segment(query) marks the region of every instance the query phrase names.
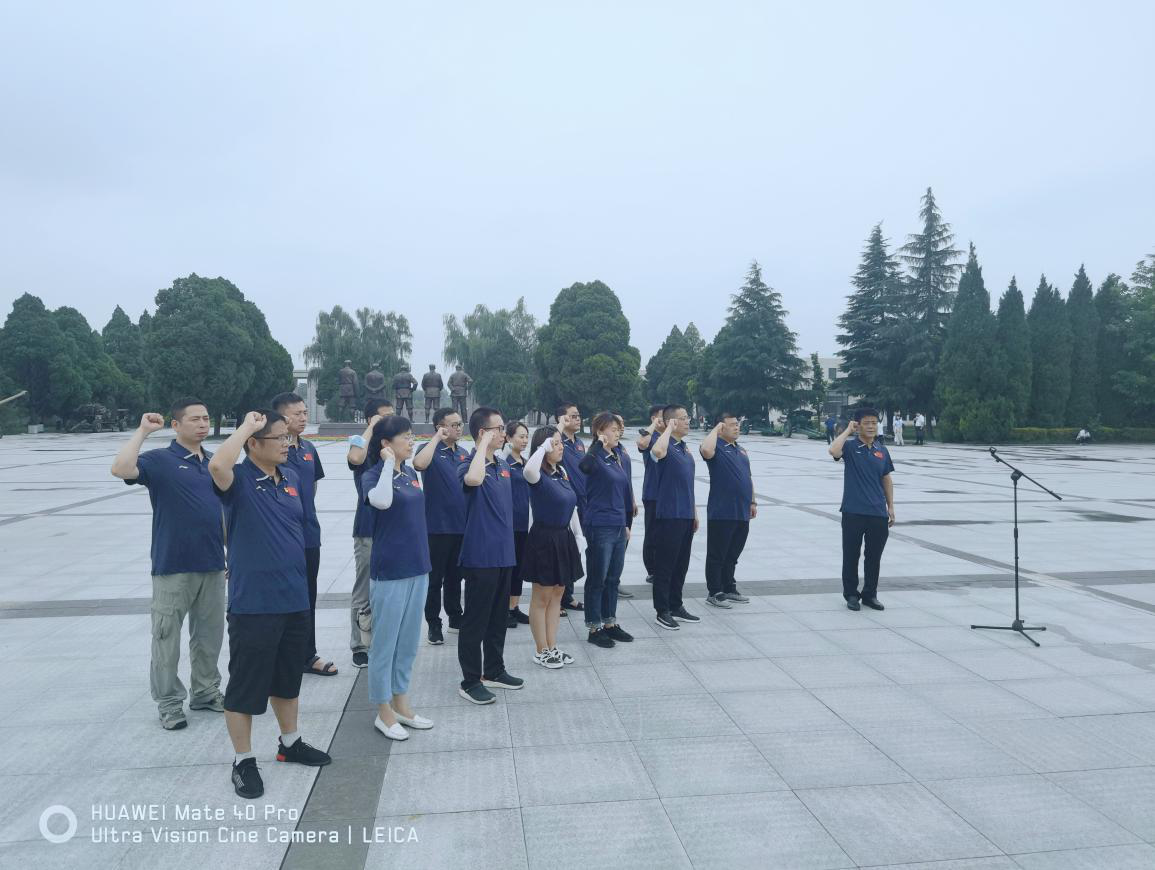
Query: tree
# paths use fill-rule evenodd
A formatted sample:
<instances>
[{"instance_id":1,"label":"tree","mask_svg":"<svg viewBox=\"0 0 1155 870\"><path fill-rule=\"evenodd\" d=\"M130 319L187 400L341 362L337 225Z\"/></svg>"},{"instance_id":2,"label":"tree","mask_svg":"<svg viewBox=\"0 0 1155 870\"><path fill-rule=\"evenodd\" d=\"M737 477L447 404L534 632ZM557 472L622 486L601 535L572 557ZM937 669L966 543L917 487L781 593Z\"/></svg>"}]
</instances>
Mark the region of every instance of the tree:
<instances>
[{"instance_id":1,"label":"tree","mask_svg":"<svg viewBox=\"0 0 1155 870\"><path fill-rule=\"evenodd\" d=\"M123 373L104 349L100 334L92 329L83 315L75 308L64 306L55 310L52 315L57 321L65 340L75 348L82 376L87 382L91 400L113 410L132 407L134 402L139 406L142 396L139 386L133 380ZM64 414L66 419L74 415Z\"/></svg>"},{"instance_id":2,"label":"tree","mask_svg":"<svg viewBox=\"0 0 1155 870\"><path fill-rule=\"evenodd\" d=\"M811 369L811 374L809 388L809 400L816 415L821 416L828 391L828 386L823 369L816 352L810 355Z\"/></svg>"},{"instance_id":3,"label":"tree","mask_svg":"<svg viewBox=\"0 0 1155 870\"><path fill-rule=\"evenodd\" d=\"M1007 396L1011 400L1013 412L1013 425L1021 426L1026 424L1030 407L1032 378L1032 354L1029 328L1027 322L1023 297L1017 286L1016 280L1013 276L1008 287L1000 300L997 316L997 342L1007 364Z\"/></svg>"},{"instance_id":4,"label":"tree","mask_svg":"<svg viewBox=\"0 0 1155 870\"><path fill-rule=\"evenodd\" d=\"M967 263L959 283L953 310L949 319L936 387L938 405L942 409L939 417L944 440L993 442L1005 439L1012 425L1014 414L1013 403L1007 394L1007 362L998 341L998 324L990 309L990 299L972 243Z\"/></svg>"},{"instance_id":5,"label":"tree","mask_svg":"<svg viewBox=\"0 0 1155 870\"><path fill-rule=\"evenodd\" d=\"M117 366L131 382L131 387L124 400L124 405L134 417L143 411L149 402L149 378L144 352L144 343L140 327L131 320L118 304L102 331L101 339L105 351Z\"/></svg>"},{"instance_id":6,"label":"tree","mask_svg":"<svg viewBox=\"0 0 1155 870\"><path fill-rule=\"evenodd\" d=\"M0 335L0 356L7 375L17 390L27 390L30 422L39 423L58 417L64 420L78 406L91 400L91 389L83 371L79 348L65 337L56 318L45 307L39 298L26 293L14 302Z\"/></svg>"},{"instance_id":7,"label":"tree","mask_svg":"<svg viewBox=\"0 0 1155 870\"><path fill-rule=\"evenodd\" d=\"M922 200L920 215L923 222L922 232L909 235L907 244L900 249L900 259L907 265L910 275L906 285L904 308L911 315L902 322L906 329L897 337L905 351L900 368L900 376L916 410L934 410L935 384L940 356L945 339L945 324L952 307L953 293L960 267L956 260L962 252L952 247L954 237L949 224L943 221L931 190L929 186Z\"/></svg>"},{"instance_id":8,"label":"tree","mask_svg":"<svg viewBox=\"0 0 1155 870\"><path fill-rule=\"evenodd\" d=\"M1132 277L1128 324L1124 345L1126 368L1116 374L1114 381L1127 400L1129 422L1133 425L1152 425L1155 421L1155 352L1155 254L1151 254L1138 263Z\"/></svg>"},{"instance_id":9,"label":"tree","mask_svg":"<svg viewBox=\"0 0 1155 870\"><path fill-rule=\"evenodd\" d=\"M640 357L638 350L629 344L630 328L617 296L605 283L596 280L589 283L576 283L560 292L551 306L549 320L540 330L535 355L536 368L541 379L541 397L548 409L562 401L573 401L584 411L628 409L631 402L636 400L639 381Z\"/></svg>"},{"instance_id":10,"label":"tree","mask_svg":"<svg viewBox=\"0 0 1155 870\"><path fill-rule=\"evenodd\" d=\"M1097 392L1100 417L1106 426L1123 426L1127 424L1130 411L1130 403L1128 397L1117 381L1117 376L1128 368L1126 344L1132 307L1131 302L1131 291L1121 277L1113 273L1107 276L1096 293L1094 299L1099 326L1097 354Z\"/></svg>"},{"instance_id":11,"label":"tree","mask_svg":"<svg viewBox=\"0 0 1155 870\"><path fill-rule=\"evenodd\" d=\"M1098 381L1097 363L1099 322L1091 283L1082 264L1077 273L1066 303L1072 338L1070 390L1066 412L1066 424L1072 426L1090 426L1098 413L1097 399Z\"/></svg>"},{"instance_id":12,"label":"tree","mask_svg":"<svg viewBox=\"0 0 1155 870\"><path fill-rule=\"evenodd\" d=\"M526 308L524 298L519 298L516 308L493 311L480 304L460 321L453 315L444 316L445 337L444 358L450 364L461 364L473 379L472 390L478 403L498 408L509 421L524 418L533 408L536 396L533 360L537 333L535 321Z\"/></svg>"},{"instance_id":13,"label":"tree","mask_svg":"<svg viewBox=\"0 0 1155 870\"><path fill-rule=\"evenodd\" d=\"M771 408L789 410L795 407L805 363L797 356L796 335L787 328L780 294L764 282L760 265L754 260L748 271L745 283L733 297L726 322L702 357L698 385L708 411L714 415L726 411L753 418L765 418Z\"/></svg>"},{"instance_id":14,"label":"tree","mask_svg":"<svg viewBox=\"0 0 1155 870\"><path fill-rule=\"evenodd\" d=\"M1033 426L1054 427L1063 425L1070 390L1071 360L1071 331L1065 304L1058 291L1042 276L1027 316L1032 352L1032 381L1030 417Z\"/></svg>"}]
</instances>

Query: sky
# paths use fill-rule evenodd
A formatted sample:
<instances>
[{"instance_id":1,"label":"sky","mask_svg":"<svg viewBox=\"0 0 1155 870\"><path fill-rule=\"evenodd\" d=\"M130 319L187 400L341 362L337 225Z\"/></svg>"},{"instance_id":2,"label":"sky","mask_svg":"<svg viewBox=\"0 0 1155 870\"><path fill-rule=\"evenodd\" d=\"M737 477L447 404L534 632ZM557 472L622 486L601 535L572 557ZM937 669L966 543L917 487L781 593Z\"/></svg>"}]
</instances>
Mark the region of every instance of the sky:
<instances>
[{"instance_id":1,"label":"sky","mask_svg":"<svg viewBox=\"0 0 1155 870\"><path fill-rule=\"evenodd\" d=\"M1096 287L1109 271L1129 276L1136 261L1155 250L1155 123L1150 35L1155 29L1155 4L1035 2L777 4L768 2L400 3L62 3L49 1L0 7L0 312L24 292L79 309L100 330L118 303L135 319L174 278L193 273L227 277L264 310L273 333L300 363L320 308L367 306L404 313L412 324L414 370L442 361L442 315L514 305L520 296L543 322L557 291L578 281L604 280L619 296L644 364L673 326L694 321L708 341L718 329L752 259L782 296L802 353L833 354L839 317L865 240L877 221L896 246L919 227L919 199L930 186L962 249L972 240L995 301L1015 273L1028 301L1042 272L1065 293L1082 262Z\"/></svg>"}]
</instances>

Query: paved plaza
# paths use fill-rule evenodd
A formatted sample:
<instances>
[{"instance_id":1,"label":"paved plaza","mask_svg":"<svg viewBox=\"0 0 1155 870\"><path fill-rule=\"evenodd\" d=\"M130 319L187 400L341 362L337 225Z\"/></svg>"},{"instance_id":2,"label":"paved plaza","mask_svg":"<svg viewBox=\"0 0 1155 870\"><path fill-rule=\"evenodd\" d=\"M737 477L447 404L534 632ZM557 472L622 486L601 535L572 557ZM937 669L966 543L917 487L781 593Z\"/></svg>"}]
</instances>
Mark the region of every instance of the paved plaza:
<instances>
[{"instance_id":1,"label":"paved plaza","mask_svg":"<svg viewBox=\"0 0 1155 870\"><path fill-rule=\"evenodd\" d=\"M883 558L882 612L849 613L841 600L838 512L842 473L818 441L747 437L759 509L737 577L751 604L723 612L703 605L704 529L695 540L686 600L703 621L670 633L656 628L640 559L640 522L623 578L638 598L622 602L618 616L637 641L608 650L586 644L579 615L561 627L575 665L549 672L532 664L529 627L509 631L505 661L527 686L482 709L459 700L455 634L441 647L420 646L410 698L437 726L394 744L374 731L364 675L351 667L348 647L354 493L341 442L319 446L328 475L317 491L323 535L317 646L341 668L336 678L304 677L300 731L335 760L322 770L275 763L276 728L271 712L255 721L254 742L267 790L255 803L236 799L228 777L232 751L221 714L191 711L185 731L164 732L149 694L149 503L145 490L112 480L107 469L126 435L48 436L0 439L0 726L0 867L7 868L472 868L937 868L941 870L1125 870L1155 867L1155 446L1009 447L1004 454L1064 497L1059 503L1023 482L1020 492L1024 619L1045 626L1038 649L1009 631L971 631L970 623L1009 624L1013 612L1010 480L983 448L938 445L894 448L897 519ZM41 832L42 813L65 806L77 819L72 839L52 844ZM62 809L42 823L57 840L69 823ZM703 516L709 479L699 462L698 507ZM168 443L160 432L145 447Z\"/></svg>"}]
</instances>

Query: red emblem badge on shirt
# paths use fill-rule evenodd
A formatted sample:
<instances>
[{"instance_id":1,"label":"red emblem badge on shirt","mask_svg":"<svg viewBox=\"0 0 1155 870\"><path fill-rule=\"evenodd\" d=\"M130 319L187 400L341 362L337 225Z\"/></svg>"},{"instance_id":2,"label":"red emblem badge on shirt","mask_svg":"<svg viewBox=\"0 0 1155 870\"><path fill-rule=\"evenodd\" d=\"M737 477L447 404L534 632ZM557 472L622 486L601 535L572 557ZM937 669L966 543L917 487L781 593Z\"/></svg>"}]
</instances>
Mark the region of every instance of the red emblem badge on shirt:
<instances>
[{"instance_id":1,"label":"red emblem badge on shirt","mask_svg":"<svg viewBox=\"0 0 1155 870\"><path fill-rule=\"evenodd\" d=\"M305 461L312 461L313 457L311 453L304 453L301 458Z\"/></svg>"},{"instance_id":2,"label":"red emblem badge on shirt","mask_svg":"<svg viewBox=\"0 0 1155 870\"><path fill-rule=\"evenodd\" d=\"M292 486L285 486L285 492L289 495L294 497L298 496L298 492L296 488Z\"/></svg>"},{"instance_id":3,"label":"red emblem badge on shirt","mask_svg":"<svg viewBox=\"0 0 1155 870\"><path fill-rule=\"evenodd\" d=\"M500 475L504 478L510 478L511 476L510 472L507 470L503 469L500 473Z\"/></svg>"},{"instance_id":4,"label":"red emblem badge on shirt","mask_svg":"<svg viewBox=\"0 0 1155 870\"><path fill-rule=\"evenodd\" d=\"M420 489L421 485L420 481L416 479L410 480L410 485L416 488Z\"/></svg>"},{"instance_id":5,"label":"red emblem badge on shirt","mask_svg":"<svg viewBox=\"0 0 1155 870\"><path fill-rule=\"evenodd\" d=\"M885 457L884 456L882 452L878 451L874 451L874 456L881 459Z\"/></svg>"}]
</instances>

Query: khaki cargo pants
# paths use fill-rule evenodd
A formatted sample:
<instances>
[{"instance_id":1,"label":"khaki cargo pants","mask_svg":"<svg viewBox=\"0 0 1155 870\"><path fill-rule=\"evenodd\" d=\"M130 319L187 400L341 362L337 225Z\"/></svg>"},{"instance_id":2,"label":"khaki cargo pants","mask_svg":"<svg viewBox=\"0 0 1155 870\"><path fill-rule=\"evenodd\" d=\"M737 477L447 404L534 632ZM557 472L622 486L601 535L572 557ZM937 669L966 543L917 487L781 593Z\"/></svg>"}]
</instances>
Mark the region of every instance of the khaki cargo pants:
<instances>
[{"instance_id":1,"label":"khaki cargo pants","mask_svg":"<svg viewBox=\"0 0 1155 870\"><path fill-rule=\"evenodd\" d=\"M224 634L226 603L225 571L199 573L186 573L152 576L152 635L150 681L152 695L162 717L167 713L180 713L188 693L177 673L180 656L181 630L187 614L189 620L191 684L191 700L193 704L212 701L220 692L221 677L218 664Z\"/></svg>"}]
</instances>

